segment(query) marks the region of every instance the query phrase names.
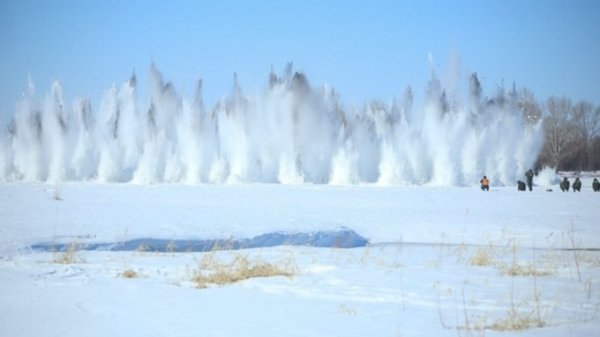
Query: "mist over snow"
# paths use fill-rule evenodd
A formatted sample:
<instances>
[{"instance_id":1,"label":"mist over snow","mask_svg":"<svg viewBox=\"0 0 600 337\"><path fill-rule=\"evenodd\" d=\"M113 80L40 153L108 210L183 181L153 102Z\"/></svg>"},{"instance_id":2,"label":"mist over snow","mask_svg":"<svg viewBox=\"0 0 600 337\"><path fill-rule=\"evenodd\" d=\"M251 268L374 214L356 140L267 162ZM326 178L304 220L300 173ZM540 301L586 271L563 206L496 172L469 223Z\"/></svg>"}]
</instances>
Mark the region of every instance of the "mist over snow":
<instances>
[{"instance_id":1,"label":"mist over snow","mask_svg":"<svg viewBox=\"0 0 600 337\"><path fill-rule=\"evenodd\" d=\"M281 75L270 73L267 87L258 94L246 95L235 77L232 92L213 107L203 104L202 83L199 79L194 97L181 96L172 84L165 81L157 68L153 64L150 70L149 103L142 104L137 98L135 74L130 80L106 90L97 110L93 112L90 100L81 97L67 102L60 82L52 83L50 91L41 97L36 94L33 82L17 106L10 124L3 127L0 136L0 182L35 181L49 182L72 181L127 182L139 184L166 183L248 183L257 182L291 184L305 183L330 184L432 185L437 186L478 184L480 177L487 174L493 184L510 185L523 178L523 173L532 166L542 146L542 125L528 125L516 107L515 97L501 90L494 98L484 98L477 76L473 73L467 81L468 93L463 95L457 88L462 79L453 79L446 89L433 70L422 102L415 103L413 89L408 87L402 96L389 102L370 101L359 107L345 105L333 87L313 87L305 74L293 71L290 64Z\"/></svg>"}]
</instances>

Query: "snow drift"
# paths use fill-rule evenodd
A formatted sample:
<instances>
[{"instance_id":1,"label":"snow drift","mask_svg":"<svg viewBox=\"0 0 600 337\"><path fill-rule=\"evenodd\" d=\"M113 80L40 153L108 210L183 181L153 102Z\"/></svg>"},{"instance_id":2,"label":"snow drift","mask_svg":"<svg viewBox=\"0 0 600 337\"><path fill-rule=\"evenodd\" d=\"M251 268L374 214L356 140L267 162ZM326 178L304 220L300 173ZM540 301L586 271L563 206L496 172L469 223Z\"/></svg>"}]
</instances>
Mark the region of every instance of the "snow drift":
<instances>
[{"instance_id":1,"label":"snow drift","mask_svg":"<svg viewBox=\"0 0 600 337\"><path fill-rule=\"evenodd\" d=\"M433 71L421 105L415 107L412 89L408 88L403 96L388 103L373 100L362 107L346 107L332 88L313 88L304 74L293 71L290 65L281 76L271 73L264 92L246 96L235 79L232 94L210 109L203 104L201 80L193 98L181 97L171 83L165 83L159 71L153 65L150 70L150 104L141 104L137 98L135 77L106 91L97 111L92 112L90 99L77 99L71 104L66 103L60 82L54 82L48 94L41 100L36 96L33 83L17 106L11 123L0 136L0 181L82 181L150 183L172 182L181 183L242 183L259 182L290 184L303 183L336 184L376 183L384 185L470 185L478 183L482 175L487 175L493 184L514 184L533 163L541 147L541 126L527 124L516 106L516 98L503 92L493 99L483 99L476 75L471 75L467 97L445 90Z\"/></svg>"}]
</instances>

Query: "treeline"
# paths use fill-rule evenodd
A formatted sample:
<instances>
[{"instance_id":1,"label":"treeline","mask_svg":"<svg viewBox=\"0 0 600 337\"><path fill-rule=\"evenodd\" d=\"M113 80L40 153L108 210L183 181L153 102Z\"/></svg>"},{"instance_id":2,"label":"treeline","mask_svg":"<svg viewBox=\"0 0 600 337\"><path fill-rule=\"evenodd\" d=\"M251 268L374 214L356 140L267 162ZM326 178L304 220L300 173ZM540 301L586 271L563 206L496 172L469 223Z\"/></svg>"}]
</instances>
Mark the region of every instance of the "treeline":
<instances>
[{"instance_id":1,"label":"treeline","mask_svg":"<svg viewBox=\"0 0 600 337\"><path fill-rule=\"evenodd\" d=\"M600 171L600 106L595 106L589 102L583 101L573 102L570 98L553 96L544 101L537 101L532 92L526 88L516 89L513 83L513 88L507 92L501 86L495 98L487 99L487 104L499 104L503 106L508 104L522 113L526 122L532 124L541 122L544 130L544 144L535 165L536 170L546 167L551 167L559 171ZM471 89L474 81L478 84L477 77L474 73L471 77Z\"/></svg>"},{"instance_id":2,"label":"treeline","mask_svg":"<svg viewBox=\"0 0 600 337\"><path fill-rule=\"evenodd\" d=\"M591 103L583 101L575 102L568 98L552 96L544 102L537 102L529 90L523 89L518 95L518 108L525 116L528 122L535 123L541 120L545 134L544 144L537 161L536 167L540 168L544 166L553 167L560 171L593 171L600 170L600 106L595 106Z\"/></svg>"}]
</instances>

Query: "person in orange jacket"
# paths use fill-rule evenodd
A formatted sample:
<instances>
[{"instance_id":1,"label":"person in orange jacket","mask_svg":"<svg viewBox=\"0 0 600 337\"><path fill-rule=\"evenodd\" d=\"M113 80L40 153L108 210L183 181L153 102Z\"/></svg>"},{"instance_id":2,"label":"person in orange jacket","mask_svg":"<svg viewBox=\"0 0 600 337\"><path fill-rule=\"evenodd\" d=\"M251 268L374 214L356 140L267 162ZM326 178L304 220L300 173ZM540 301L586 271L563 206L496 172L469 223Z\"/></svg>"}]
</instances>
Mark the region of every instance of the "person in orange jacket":
<instances>
[{"instance_id":1,"label":"person in orange jacket","mask_svg":"<svg viewBox=\"0 0 600 337\"><path fill-rule=\"evenodd\" d=\"M484 191L489 191L489 181L487 177L486 176L482 176L484 177L480 180L481 185L481 189Z\"/></svg>"}]
</instances>

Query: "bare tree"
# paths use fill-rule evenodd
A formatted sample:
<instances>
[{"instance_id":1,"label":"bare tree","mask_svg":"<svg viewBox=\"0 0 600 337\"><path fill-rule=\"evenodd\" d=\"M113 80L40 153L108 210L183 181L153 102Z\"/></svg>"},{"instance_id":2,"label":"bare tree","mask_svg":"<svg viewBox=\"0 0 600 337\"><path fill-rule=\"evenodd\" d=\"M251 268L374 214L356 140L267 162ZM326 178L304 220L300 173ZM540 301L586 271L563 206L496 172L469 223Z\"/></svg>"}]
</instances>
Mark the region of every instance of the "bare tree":
<instances>
[{"instance_id":1,"label":"bare tree","mask_svg":"<svg viewBox=\"0 0 600 337\"><path fill-rule=\"evenodd\" d=\"M572 147L573 134L571 126L570 116L572 108L571 100L563 97L559 98L553 96L549 98L546 104L546 115L544 119L545 141L543 153L543 157L557 170L559 170L564 159L573 152Z\"/></svg>"},{"instance_id":2,"label":"bare tree","mask_svg":"<svg viewBox=\"0 0 600 337\"><path fill-rule=\"evenodd\" d=\"M577 154L577 160L581 169L591 169L592 147L593 142L600 134L600 109L594 110L591 103L582 101L577 103L573 108L572 121L574 135Z\"/></svg>"}]
</instances>

